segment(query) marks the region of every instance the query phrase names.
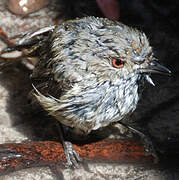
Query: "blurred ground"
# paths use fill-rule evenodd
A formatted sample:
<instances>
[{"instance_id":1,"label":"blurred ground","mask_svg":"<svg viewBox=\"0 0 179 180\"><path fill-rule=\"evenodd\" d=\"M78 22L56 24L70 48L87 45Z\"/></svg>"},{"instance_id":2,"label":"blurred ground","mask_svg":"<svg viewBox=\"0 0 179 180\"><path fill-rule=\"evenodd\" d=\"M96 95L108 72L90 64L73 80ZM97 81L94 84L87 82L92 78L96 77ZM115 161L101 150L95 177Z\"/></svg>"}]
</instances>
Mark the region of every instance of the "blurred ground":
<instances>
[{"instance_id":1,"label":"blurred ground","mask_svg":"<svg viewBox=\"0 0 179 180\"><path fill-rule=\"evenodd\" d=\"M150 135L155 145L157 150L160 154L161 162L157 167L146 167L129 164L104 164L90 163L89 166L91 172L87 172L82 168L78 170L73 170L65 169L63 172L66 179L95 180L101 179L132 180L136 179L143 180L179 180L179 167L178 163L179 151L179 60L179 32L178 28L179 18L177 12L178 5L177 2L153 1L134 0L129 3L122 0L120 2L120 20L124 23L143 30L148 36L153 47L157 58L174 73L171 78L160 76L152 76L157 87L146 86L134 117L129 123L141 130ZM51 119L45 114L41 114L33 108L29 106L27 97L31 87L29 76L32 73L21 63L18 62L13 64L7 69L0 72L0 143L11 142L20 142L24 140L57 140L58 136L53 130L54 124ZM58 6L55 6L56 1L52 1L49 6L29 16L22 17L14 15L8 11L5 5L6 0L0 0L0 27L7 33L9 37L25 32L31 29L35 29L54 24L58 15L60 10ZM32 179L37 180L41 179L46 180L55 179L55 177L48 168L31 168L31 169L19 171L6 176L1 176L0 180L28 180ZM4 44L0 42L0 49L4 48Z\"/></svg>"}]
</instances>

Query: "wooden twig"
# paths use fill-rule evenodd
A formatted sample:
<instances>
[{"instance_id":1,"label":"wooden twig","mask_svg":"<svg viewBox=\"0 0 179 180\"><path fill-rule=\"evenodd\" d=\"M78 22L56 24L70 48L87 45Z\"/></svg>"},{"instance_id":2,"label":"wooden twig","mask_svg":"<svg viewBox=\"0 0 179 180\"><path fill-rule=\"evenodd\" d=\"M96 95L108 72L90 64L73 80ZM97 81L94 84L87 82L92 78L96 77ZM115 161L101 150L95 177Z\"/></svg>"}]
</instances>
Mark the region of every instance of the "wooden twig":
<instances>
[{"instance_id":1,"label":"wooden twig","mask_svg":"<svg viewBox=\"0 0 179 180\"><path fill-rule=\"evenodd\" d=\"M8 174L9 173L18 170L30 167L45 166L50 166L56 164L61 164L67 161L66 160L63 147L62 147L61 143L53 141L41 141L37 142L20 143L4 144L0 144L0 175ZM151 164L155 162L155 157L151 155L147 155L142 144L138 142L136 142L129 140L109 140L111 141L104 140L106 141L101 141L89 144L83 145L74 145L74 149L79 153L80 157L82 157L84 161L100 162L104 162L129 163L144 163Z\"/></svg>"},{"instance_id":2,"label":"wooden twig","mask_svg":"<svg viewBox=\"0 0 179 180\"><path fill-rule=\"evenodd\" d=\"M3 42L9 46L16 44L15 43L13 40L9 40L8 36L2 29L1 27L0 30L0 38Z\"/></svg>"}]
</instances>

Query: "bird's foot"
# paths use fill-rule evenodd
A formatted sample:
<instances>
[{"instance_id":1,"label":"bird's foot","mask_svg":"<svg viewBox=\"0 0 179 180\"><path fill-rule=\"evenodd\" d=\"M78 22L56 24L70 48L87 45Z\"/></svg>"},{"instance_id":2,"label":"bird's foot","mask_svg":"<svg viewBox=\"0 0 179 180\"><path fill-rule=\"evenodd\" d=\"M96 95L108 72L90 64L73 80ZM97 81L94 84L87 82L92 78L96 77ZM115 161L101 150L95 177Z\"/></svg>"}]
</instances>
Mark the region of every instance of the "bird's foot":
<instances>
[{"instance_id":1,"label":"bird's foot","mask_svg":"<svg viewBox=\"0 0 179 180\"><path fill-rule=\"evenodd\" d=\"M126 127L133 132L139 135L142 140L146 154L149 155L153 155L151 156L155 157L155 162L157 163L159 159L156 152L153 144L151 139L142 132L128 125L126 125L122 123L121 124Z\"/></svg>"},{"instance_id":2,"label":"bird's foot","mask_svg":"<svg viewBox=\"0 0 179 180\"><path fill-rule=\"evenodd\" d=\"M56 124L60 137L61 141L63 145L65 155L66 159L65 167L78 168L79 168L79 162L82 162L82 159L76 151L74 150L73 145L72 143L64 139L64 127L66 127L56 122Z\"/></svg>"},{"instance_id":3,"label":"bird's foot","mask_svg":"<svg viewBox=\"0 0 179 180\"><path fill-rule=\"evenodd\" d=\"M73 148L73 147L72 143L68 141L64 141L63 143L66 159L67 161L65 165L67 167L79 168L79 162L82 162L82 159L79 155Z\"/></svg>"},{"instance_id":4,"label":"bird's foot","mask_svg":"<svg viewBox=\"0 0 179 180\"><path fill-rule=\"evenodd\" d=\"M153 155L151 156L155 157L155 162L157 163L159 159L156 152L151 139L143 134L142 138L141 136L144 145L145 151L148 155Z\"/></svg>"}]
</instances>

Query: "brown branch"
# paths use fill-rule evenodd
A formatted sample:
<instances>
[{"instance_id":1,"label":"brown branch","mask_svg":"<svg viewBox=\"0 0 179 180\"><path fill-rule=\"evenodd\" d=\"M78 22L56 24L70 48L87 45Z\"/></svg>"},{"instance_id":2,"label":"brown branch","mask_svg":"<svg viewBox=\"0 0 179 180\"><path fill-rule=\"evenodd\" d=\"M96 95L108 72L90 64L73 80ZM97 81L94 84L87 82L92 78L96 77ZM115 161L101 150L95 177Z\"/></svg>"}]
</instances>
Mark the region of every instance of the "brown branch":
<instances>
[{"instance_id":1,"label":"brown branch","mask_svg":"<svg viewBox=\"0 0 179 180\"><path fill-rule=\"evenodd\" d=\"M12 45L16 44L15 43L13 40L9 40L8 37L8 36L2 29L1 27L0 30L0 38L3 42L9 46Z\"/></svg>"},{"instance_id":2,"label":"brown branch","mask_svg":"<svg viewBox=\"0 0 179 180\"><path fill-rule=\"evenodd\" d=\"M50 166L56 164L61 164L66 162L64 151L63 147L62 147L61 143L52 141L46 141L42 142L41 141L37 142L20 143L4 144L0 144L0 175L8 174L10 172L30 167L45 166ZM143 145L138 142L131 141L127 140L112 140L108 141L102 141L84 145L79 146L74 144L74 148L85 161L100 162L107 162L128 163L154 163L156 159L154 156L146 154Z\"/></svg>"}]
</instances>

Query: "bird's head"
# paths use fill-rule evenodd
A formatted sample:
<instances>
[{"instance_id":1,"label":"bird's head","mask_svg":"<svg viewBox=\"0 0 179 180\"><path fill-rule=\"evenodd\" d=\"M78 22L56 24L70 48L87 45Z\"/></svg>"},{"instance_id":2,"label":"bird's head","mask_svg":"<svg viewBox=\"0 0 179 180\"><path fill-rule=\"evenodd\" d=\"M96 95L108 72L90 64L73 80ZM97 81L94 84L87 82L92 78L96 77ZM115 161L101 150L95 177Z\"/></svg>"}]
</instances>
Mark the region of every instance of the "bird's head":
<instances>
[{"instance_id":1,"label":"bird's head","mask_svg":"<svg viewBox=\"0 0 179 180\"><path fill-rule=\"evenodd\" d=\"M152 73L170 74L170 71L166 68L158 63L155 57L154 57L152 49L146 36L143 32L138 31L137 29L131 28L119 22L115 22L102 18L87 17L89 18L85 18L73 21L69 21L67 25L64 25L65 29L62 33L64 38L62 38L60 47L62 48L61 55L67 56L71 58L68 62L75 66L71 68L79 72L86 71L90 72L98 78L98 82L103 81L108 81L110 79L111 83L117 84L121 82L121 77L125 80L131 79L133 77L144 77L150 83L154 85L149 75ZM137 78L134 79L138 80Z\"/></svg>"}]
</instances>

